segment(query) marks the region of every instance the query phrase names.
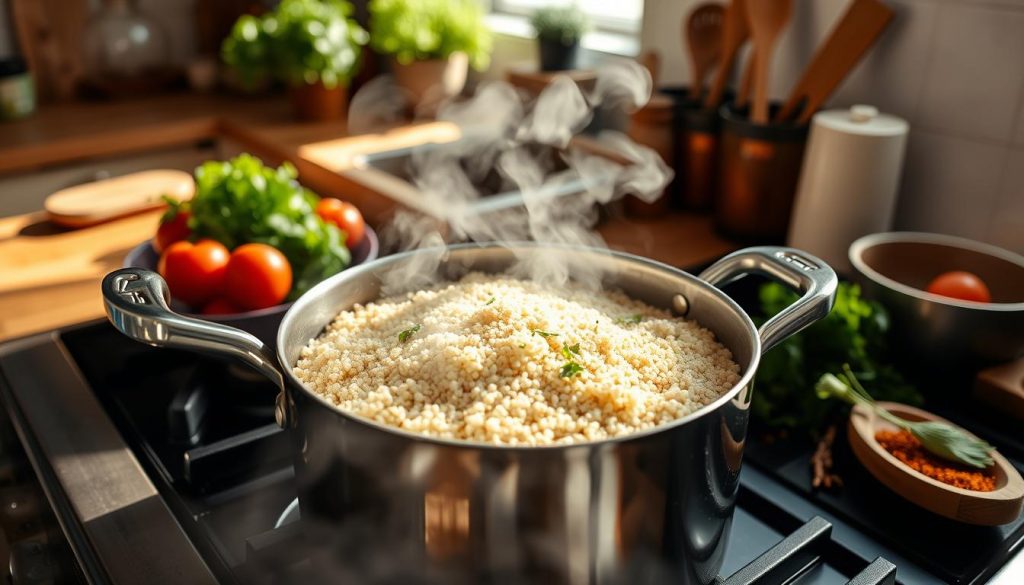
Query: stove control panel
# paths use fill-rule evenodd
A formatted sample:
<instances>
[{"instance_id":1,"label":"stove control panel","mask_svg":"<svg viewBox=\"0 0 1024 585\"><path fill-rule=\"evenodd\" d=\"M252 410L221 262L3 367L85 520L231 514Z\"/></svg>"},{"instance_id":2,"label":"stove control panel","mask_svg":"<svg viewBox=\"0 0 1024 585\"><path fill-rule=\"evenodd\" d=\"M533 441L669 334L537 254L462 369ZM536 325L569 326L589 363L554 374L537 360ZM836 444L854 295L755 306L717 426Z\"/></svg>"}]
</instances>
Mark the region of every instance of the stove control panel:
<instances>
[{"instance_id":1,"label":"stove control panel","mask_svg":"<svg viewBox=\"0 0 1024 585\"><path fill-rule=\"evenodd\" d=\"M10 420L4 412L0 411L0 563L6 562L8 581L14 585L47 585L84 584L85 580L78 568L68 542L58 523ZM6 572L0 569L0 576Z\"/></svg>"}]
</instances>

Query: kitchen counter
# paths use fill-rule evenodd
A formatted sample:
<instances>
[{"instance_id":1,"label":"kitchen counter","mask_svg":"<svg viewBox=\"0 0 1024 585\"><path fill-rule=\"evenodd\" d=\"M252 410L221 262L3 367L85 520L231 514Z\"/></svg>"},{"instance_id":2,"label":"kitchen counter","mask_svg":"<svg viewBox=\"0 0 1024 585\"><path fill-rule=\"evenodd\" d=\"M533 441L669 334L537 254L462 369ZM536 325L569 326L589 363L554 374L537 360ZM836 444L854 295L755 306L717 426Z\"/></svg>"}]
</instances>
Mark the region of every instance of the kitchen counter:
<instances>
[{"instance_id":1,"label":"kitchen counter","mask_svg":"<svg viewBox=\"0 0 1024 585\"><path fill-rule=\"evenodd\" d=\"M282 99L246 98L213 95L175 94L128 101L81 102L45 105L33 116L22 120L0 123L0 175L98 157L132 154L142 151L214 139L234 131L245 131L265 137L279 156L293 150L296 143L338 136L346 131L343 123L309 125L296 123L290 119L287 103Z\"/></svg>"},{"instance_id":2,"label":"kitchen counter","mask_svg":"<svg viewBox=\"0 0 1024 585\"><path fill-rule=\"evenodd\" d=\"M33 118L0 125L0 174L32 171L89 158L123 155L206 140L229 139L272 164L289 159L297 166L302 182L318 193L346 198L360 207L370 224L383 225L396 206L348 179L320 157L303 157L309 146L346 136L345 123L299 123L291 119L285 100L190 95L186 94L127 101L44 106ZM150 212L79 230L63 230L49 223L41 212L0 219L0 341L103 316L98 284L104 274L120 266L126 252L154 233L161 212ZM675 213L652 219L611 218L597 228L610 246L680 267L701 265L739 246L714 234L709 216ZM388 133L379 140L401 139Z\"/></svg>"}]
</instances>

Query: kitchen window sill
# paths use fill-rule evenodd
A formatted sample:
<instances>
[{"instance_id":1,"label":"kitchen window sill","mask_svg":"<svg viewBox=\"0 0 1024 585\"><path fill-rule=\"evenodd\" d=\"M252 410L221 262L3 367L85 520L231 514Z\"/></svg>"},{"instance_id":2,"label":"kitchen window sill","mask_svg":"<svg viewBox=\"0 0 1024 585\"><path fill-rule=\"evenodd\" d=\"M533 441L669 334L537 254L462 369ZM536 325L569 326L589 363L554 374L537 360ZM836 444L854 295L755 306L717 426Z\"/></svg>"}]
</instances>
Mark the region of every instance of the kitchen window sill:
<instances>
[{"instance_id":1,"label":"kitchen window sill","mask_svg":"<svg viewBox=\"0 0 1024 585\"><path fill-rule=\"evenodd\" d=\"M609 55L634 58L640 53L640 43L637 35L618 31L598 30L585 34L581 42L581 47L587 50ZM490 13L486 18L487 23L495 34L523 39L534 39L534 33L527 16L503 13Z\"/></svg>"}]
</instances>

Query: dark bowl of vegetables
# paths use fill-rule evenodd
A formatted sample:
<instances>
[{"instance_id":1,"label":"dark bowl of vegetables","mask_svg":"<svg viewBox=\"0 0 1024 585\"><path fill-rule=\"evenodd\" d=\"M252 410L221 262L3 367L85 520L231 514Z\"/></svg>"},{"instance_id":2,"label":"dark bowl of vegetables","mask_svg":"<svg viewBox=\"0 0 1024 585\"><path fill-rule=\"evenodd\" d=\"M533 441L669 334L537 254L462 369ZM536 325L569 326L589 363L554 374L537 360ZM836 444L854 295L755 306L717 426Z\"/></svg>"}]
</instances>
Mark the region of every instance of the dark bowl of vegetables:
<instances>
[{"instance_id":1,"label":"dark bowl of vegetables","mask_svg":"<svg viewBox=\"0 0 1024 585\"><path fill-rule=\"evenodd\" d=\"M939 234L904 232L870 234L857 240L850 247L849 256L867 295L883 303L891 314L895 339L913 363L950 372L974 370L983 365L1013 360L1024 354L1024 257L1001 248L968 239Z\"/></svg>"},{"instance_id":2,"label":"dark bowl of vegetables","mask_svg":"<svg viewBox=\"0 0 1024 585\"><path fill-rule=\"evenodd\" d=\"M294 300L320 281L349 267L377 259L380 241L353 205L331 198L321 198L296 182L296 169L287 163L277 168L267 167L250 155L244 154L229 161L209 161L195 170L196 190L192 200L172 204L153 239L145 241L128 252L123 266L157 270L166 280L172 296L171 305L177 311L243 329L273 347L279 323Z\"/></svg>"}]
</instances>

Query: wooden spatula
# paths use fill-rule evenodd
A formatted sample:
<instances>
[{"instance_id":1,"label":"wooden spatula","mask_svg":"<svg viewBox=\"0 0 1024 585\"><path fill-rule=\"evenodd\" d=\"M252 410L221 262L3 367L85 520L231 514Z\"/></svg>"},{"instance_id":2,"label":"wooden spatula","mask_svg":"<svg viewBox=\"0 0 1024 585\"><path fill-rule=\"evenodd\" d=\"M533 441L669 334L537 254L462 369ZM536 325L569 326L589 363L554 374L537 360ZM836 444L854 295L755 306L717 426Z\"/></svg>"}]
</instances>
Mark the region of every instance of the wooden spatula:
<instances>
[{"instance_id":1,"label":"wooden spatula","mask_svg":"<svg viewBox=\"0 0 1024 585\"><path fill-rule=\"evenodd\" d=\"M194 182L190 174L179 170L150 170L87 183L60 190L45 198L44 207L52 222L67 227L75 228L86 227L166 205L161 197L165 195L179 201L190 199L194 192Z\"/></svg>"},{"instance_id":2,"label":"wooden spatula","mask_svg":"<svg viewBox=\"0 0 1024 585\"><path fill-rule=\"evenodd\" d=\"M768 85L771 61L775 43L791 17L793 0L755 0L748 3L747 8L752 41L754 48L754 88L751 120L757 124L767 124L769 120L768 115Z\"/></svg>"},{"instance_id":3,"label":"wooden spatula","mask_svg":"<svg viewBox=\"0 0 1024 585\"><path fill-rule=\"evenodd\" d=\"M715 76L708 94L705 99L704 104L705 109L712 110L718 106L734 64L739 48L749 39L749 29L747 21L746 6L747 0L733 0L723 13L722 30L722 41L721 56Z\"/></svg>"},{"instance_id":4,"label":"wooden spatula","mask_svg":"<svg viewBox=\"0 0 1024 585\"><path fill-rule=\"evenodd\" d=\"M749 101L753 83L754 71L754 66L755 60L752 52L746 61L734 102L736 108L739 109L746 107Z\"/></svg>"},{"instance_id":5,"label":"wooden spatula","mask_svg":"<svg viewBox=\"0 0 1024 585\"><path fill-rule=\"evenodd\" d=\"M892 19L894 12L877 0L854 0L851 6L821 46L783 106L775 116L776 121L789 120L800 107L797 122L806 123L859 61L877 39Z\"/></svg>"},{"instance_id":6,"label":"wooden spatula","mask_svg":"<svg viewBox=\"0 0 1024 585\"><path fill-rule=\"evenodd\" d=\"M695 100L700 98L703 91L704 81L710 70L720 58L722 44L723 6L719 4L702 4L693 10L684 25L684 35L689 52L693 76L690 91L690 97Z\"/></svg>"}]
</instances>

